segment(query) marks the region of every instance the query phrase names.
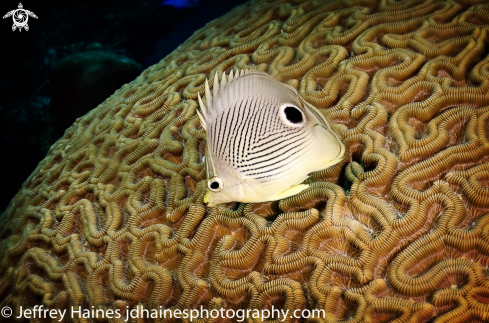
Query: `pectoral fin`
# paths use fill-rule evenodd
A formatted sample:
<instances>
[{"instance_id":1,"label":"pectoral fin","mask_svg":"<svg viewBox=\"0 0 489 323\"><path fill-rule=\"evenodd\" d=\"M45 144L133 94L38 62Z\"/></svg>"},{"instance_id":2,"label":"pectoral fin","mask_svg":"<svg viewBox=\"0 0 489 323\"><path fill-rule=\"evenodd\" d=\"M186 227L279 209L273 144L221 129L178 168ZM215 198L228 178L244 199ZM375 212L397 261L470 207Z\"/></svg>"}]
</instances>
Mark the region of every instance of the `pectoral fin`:
<instances>
[{"instance_id":1,"label":"pectoral fin","mask_svg":"<svg viewBox=\"0 0 489 323\"><path fill-rule=\"evenodd\" d=\"M278 194L274 196L273 197L271 200L276 200L281 199L295 195L299 193L309 187L309 185L305 184L297 184L299 185L294 185Z\"/></svg>"}]
</instances>

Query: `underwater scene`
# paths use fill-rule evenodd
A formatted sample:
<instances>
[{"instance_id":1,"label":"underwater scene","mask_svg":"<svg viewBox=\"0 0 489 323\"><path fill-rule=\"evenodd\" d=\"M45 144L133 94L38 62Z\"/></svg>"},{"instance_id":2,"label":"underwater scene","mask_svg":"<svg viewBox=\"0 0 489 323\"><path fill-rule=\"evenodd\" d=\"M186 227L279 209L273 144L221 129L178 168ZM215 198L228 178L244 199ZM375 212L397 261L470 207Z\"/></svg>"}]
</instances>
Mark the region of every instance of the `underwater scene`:
<instances>
[{"instance_id":1,"label":"underwater scene","mask_svg":"<svg viewBox=\"0 0 489 323\"><path fill-rule=\"evenodd\" d=\"M43 0L18 3L9 0L0 3L4 66L0 71L0 142L4 152L1 159L4 183L0 200L0 321L9 322L404 322L489 322L489 1L470 0L157 0L79 1Z\"/></svg>"}]
</instances>

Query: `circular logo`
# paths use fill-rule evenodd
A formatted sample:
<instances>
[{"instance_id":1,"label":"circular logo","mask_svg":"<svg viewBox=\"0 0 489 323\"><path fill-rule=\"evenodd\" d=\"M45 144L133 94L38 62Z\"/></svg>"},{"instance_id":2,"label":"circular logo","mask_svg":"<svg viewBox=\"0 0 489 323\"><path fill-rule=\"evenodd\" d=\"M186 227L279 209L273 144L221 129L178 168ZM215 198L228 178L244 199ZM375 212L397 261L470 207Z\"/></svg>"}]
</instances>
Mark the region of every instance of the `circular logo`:
<instances>
[{"instance_id":1,"label":"circular logo","mask_svg":"<svg viewBox=\"0 0 489 323\"><path fill-rule=\"evenodd\" d=\"M27 22L27 18L28 20L27 14L24 10L20 9L19 8L13 16L14 23L19 27L24 26Z\"/></svg>"},{"instance_id":2,"label":"circular logo","mask_svg":"<svg viewBox=\"0 0 489 323\"><path fill-rule=\"evenodd\" d=\"M9 318L13 313L12 309L10 307L6 306L7 307L3 307L0 312L3 317L5 318Z\"/></svg>"}]
</instances>

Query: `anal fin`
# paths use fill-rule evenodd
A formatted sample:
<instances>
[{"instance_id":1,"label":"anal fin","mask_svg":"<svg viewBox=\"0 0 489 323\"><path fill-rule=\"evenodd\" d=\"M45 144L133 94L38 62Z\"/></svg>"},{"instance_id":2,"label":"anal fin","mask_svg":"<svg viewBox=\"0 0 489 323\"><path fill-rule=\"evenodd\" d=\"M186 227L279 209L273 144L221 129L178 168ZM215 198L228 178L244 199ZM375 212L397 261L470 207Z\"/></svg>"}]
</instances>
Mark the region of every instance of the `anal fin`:
<instances>
[{"instance_id":1,"label":"anal fin","mask_svg":"<svg viewBox=\"0 0 489 323\"><path fill-rule=\"evenodd\" d=\"M309 185L305 184L297 184L299 185L294 185L287 189L274 196L273 195L273 200L276 200L281 199L295 195L301 192L309 187Z\"/></svg>"}]
</instances>

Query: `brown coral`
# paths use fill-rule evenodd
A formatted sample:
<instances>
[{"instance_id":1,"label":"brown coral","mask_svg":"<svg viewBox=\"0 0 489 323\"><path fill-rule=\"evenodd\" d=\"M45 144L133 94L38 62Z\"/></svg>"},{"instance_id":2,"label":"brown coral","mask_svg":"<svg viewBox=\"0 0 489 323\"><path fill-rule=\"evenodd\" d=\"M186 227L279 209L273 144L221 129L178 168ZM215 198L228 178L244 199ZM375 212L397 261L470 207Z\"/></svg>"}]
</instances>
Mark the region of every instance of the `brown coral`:
<instances>
[{"instance_id":1,"label":"brown coral","mask_svg":"<svg viewBox=\"0 0 489 323\"><path fill-rule=\"evenodd\" d=\"M49 308L77 307L101 309L135 308L139 303L148 308L178 309L203 307L207 309L277 308L324 310L325 317L309 321L380 322L480 322L489 319L489 289L489 6L471 1L304 1L253 1L208 24L158 64L151 67L69 128L26 182L1 218L0 249L0 307L11 306L14 312L41 304ZM282 201L258 204L232 204L206 209L202 202L205 185L205 134L196 116L197 92L203 93L204 79L234 68L258 68L297 88L303 97L335 121L348 152L341 163L310 177L310 189Z\"/></svg>"}]
</instances>

